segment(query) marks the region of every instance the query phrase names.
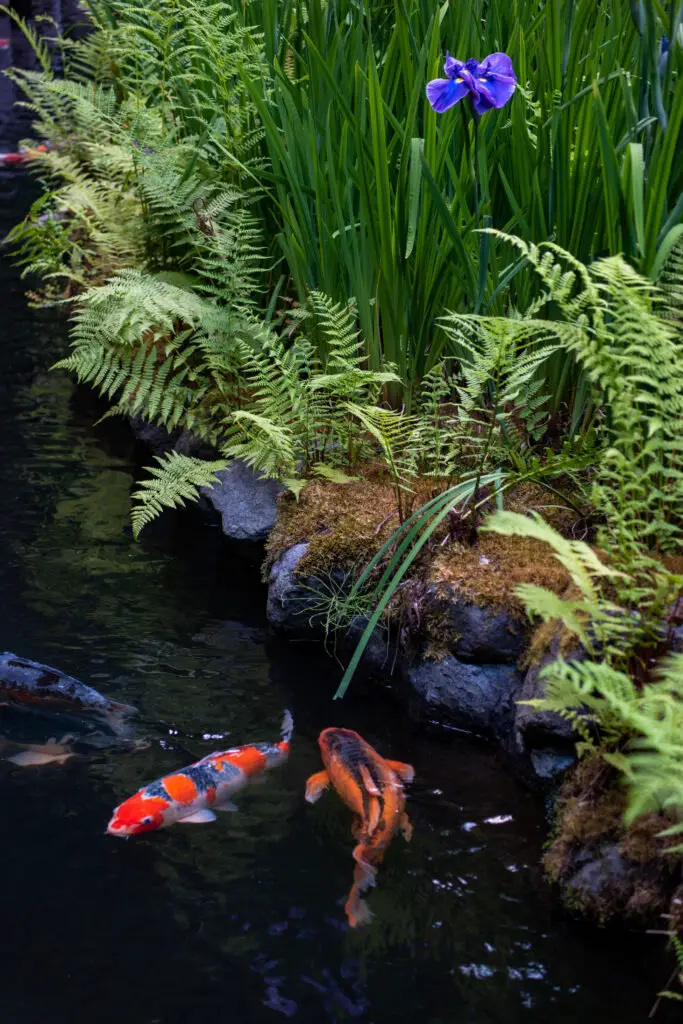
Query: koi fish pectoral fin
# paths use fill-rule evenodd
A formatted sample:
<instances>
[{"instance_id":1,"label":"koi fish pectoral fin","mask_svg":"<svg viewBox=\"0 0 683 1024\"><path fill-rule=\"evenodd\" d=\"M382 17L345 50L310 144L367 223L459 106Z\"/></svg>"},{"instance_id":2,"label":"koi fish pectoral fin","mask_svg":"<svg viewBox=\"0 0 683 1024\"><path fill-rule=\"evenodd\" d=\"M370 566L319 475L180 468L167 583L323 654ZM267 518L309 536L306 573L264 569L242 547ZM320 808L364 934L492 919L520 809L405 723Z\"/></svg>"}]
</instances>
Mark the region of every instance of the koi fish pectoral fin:
<instances>
[{"instance_id":1,"label":"koi fish pectoral fin","mask_svg":"<svg viewBox=\"0 0 683 1024\"><path fill-rule=\"evenodd\" d=\"M402 813L399 824L399 829L406 842L410 842L413 834L413 827L406 813Z\"/></svg>"},{"instance_id":2,"label":"koi fish pectoral fin","mask_svg":"<svg viewBox=\"0 0 683 1024\"><path fill-rule=\"evenodd\" d=\"M327 771L323 770L310 776L306 784L305 798L307 802L312 803L316 802L322 794L330 785L330 779Z\"/></svg>"},{"instance_id":3,"label":"koi fish pectoral fin","mask_svg":"<svg viewBox=\"0 0 683 1024\"><path fill-rule=\"evenodd\" d=\"M381 794L379 789L366 765L360 764L358 768L363 781L364 786L367 792L372 796L379 797Z\"/></svg>"},{"instance_id":4,"label":"koi fish pectoral fin","mask_svg":"<svg viewBox=\"0 0 683 1024\"><path fill-rule=\"evenodd\" d=\"M403 782L408 783L414 782L415 772L413 766L409 764L397 761L387 760L388 765Z\"/></svg>"},{"instance_id":5,"label":"koi fish pectoral fin","mask_svg":"<svg viewBox=\"0 0 683 1024\"><path fill-rule=\"evenodd\" d=\"M201 809L179 819L179 823L185 824L206 823L211 822L216 820L216 816L213 811L206 809Z\"/></svg>"},{"instance_id":6,"label":"koi fish pectoral fin","mask_svg":"<svg viewBox=\"0 0 683 1024\"><path fill-rule=\"evenodd\" d=\"M239 812L239 807L231 801L227 800L220 803L213 804L214 811L223 812Z\"/></svg>"},{"instance_id":7,"label":"koi fish pectoral fin","mask_svg":"<svg viewBox=\"0 0 683 1024\"><path fill-rule=\"evenodd\" d=\"M71 753L51 754L34 751L26 750L7 757L7 761L17 766L23 767L36 766L40 766L51 763L63 763L74 755Z\"/></svg>"}]
</instances>

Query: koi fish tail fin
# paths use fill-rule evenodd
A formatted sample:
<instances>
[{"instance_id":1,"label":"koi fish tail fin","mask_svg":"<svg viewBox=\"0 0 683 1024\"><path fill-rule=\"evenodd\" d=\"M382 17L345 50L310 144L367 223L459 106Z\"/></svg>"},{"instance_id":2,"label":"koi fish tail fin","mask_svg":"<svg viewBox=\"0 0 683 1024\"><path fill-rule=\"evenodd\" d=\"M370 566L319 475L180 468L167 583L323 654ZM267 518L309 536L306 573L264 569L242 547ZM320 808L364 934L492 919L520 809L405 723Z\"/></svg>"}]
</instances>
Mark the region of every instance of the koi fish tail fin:
<instances>
[{"instance_id":1,"label":"koi fish tail fin","mask_svg":"<svg viewBox=\"0 0 683 1024\"><path fill-rule=\"evenodd\" d=\"M356 928L369 923L373 916L372 912L367 903L360 895L361 890L355 882L352 886L344 908L350 928Z\"/></svg>"},{"instance_id":2,"label":"koi fish tail fin","mask_svg":"<svg viewBox=\"0 0 683 1024\"><path fill-rule=\"evenodd\" d=\"M354 848L353 857L356 862L356 866L354 870L354 883L360 892L372 887L376 884L376 880L377 868L367 859L368 851L367 847L361 843Z\"/></svg>"},{"instance_id":3,"label":"koi fish tail fin","mask_svg":"<svg viewBox=\"0 0 683 1024\"><path fill-rule=\"evenodd\" d=\"M292 715L289 710L285 710L281 726L281 734L282 742L289 744L293 734L294 724Z\"/></svg>"},{"instance_id":4,"label":"koi fish tail fin","mask_svg":"<svg viewBox=\"0 0 683 1024\"><path fill-rule=\"evenodd\" d=\"M115 735L124 737L130 735L130 727L127 721L129 717L137 713L137 709L135 707L118 703L113 701L109 703L107 711L103 717L105 721Z\"/></svg>"}]
</instances>

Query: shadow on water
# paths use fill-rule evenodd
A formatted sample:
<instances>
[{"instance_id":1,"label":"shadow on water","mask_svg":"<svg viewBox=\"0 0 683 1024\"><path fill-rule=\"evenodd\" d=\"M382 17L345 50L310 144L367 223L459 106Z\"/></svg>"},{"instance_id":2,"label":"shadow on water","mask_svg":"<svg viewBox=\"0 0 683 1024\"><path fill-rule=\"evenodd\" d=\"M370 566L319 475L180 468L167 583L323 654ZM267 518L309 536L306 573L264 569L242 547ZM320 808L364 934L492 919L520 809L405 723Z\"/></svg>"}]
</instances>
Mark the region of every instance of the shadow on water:
<instances>
[{"instance_id":1,"label":"shadow on water","mask_svg":"<svg viewBox=\"0 0 683 1024\"><path fill-rule=\"evenodd\" d=\"M460 734L438 738L418 734L386 700L353 691L341 705L329 701L339 675L333 662L306 645L286 644L268 635L259 575L224 549L218 528L187 529L188 517L169 518L143 544L132 543L127 514L137 454L126 431L92 427L96 412L74 402L70 381L46 370L67 346L66 328L54 310L29 311L16 275L5 259L0 273L4 343L0 349L0 601L3 609L0 644L25 656L59 666L116 699L138 705L149 748L133 754L102 751L36 770L0 763L2 862L0 897L4 923L0 965L1 1019L7 1024L70 1023L204 1024L217 1019L269 1022L284 1016L303 1022L358 1020L365 1024L422 1020L437 1024L642 1022L668 969L659 940L612 936L581 928L559 914L537 869L545 828L542 809L501 767L492 753ZM385 754L415 763L417 778L408 798L416 833L410 846L396 839L370 898L375 921L359 933L346 928L342 906L352 875L350 816L332 794L311 808L302 801L305 778L319 767L315 736L330 723L358 729ZM241 811L202 828L181 827L122 843L103 834L112 807L142 784L215 748L251 739L275 739L285 706L294 711L296 730L292 759L283 771L239 799ZM16 198L1 211L7 226L20 215L28 187L15 177Z\"/></svg>"}]
</instances>

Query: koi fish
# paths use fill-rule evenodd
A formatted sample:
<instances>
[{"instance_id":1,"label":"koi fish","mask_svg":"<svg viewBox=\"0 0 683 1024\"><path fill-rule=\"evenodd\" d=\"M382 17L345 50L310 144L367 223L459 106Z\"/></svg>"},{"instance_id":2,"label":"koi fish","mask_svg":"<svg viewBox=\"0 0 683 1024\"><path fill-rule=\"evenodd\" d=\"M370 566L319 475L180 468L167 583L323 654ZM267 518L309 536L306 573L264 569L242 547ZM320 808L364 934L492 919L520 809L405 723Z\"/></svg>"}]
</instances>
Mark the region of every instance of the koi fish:
<instances>
[{"instance_id":1,"label":"koi fish","mask_svg":"<svg viewBox=\"0 0 683 1024\"><path fill-rule=\"evenodd\" d=\"M54 668L16 656L10 652L5 652L0 655L0 704L9 701L18 704L38 705L42 707L92 713L107 723L117 735L123 731L125 717L136 713L136 708L113 701L76 679Z\"/></svg>"},{"instance_id":2,"label":"koi fish","mask_svg":"<svg viewBox=\"0 0 683 1024\"><path fill-rule=\"evenodd\" d=\"M48 152L51 147L51 143L42 143L34 147L28 148L21 147L18 152L0 153L0 165L6 165L6 166L23 164L34 158L36 154L43 154Z\"/></svg>"},{"instance_id":3,"label":"koi fish","mask_svg":"<svg viewBox=\"0 0 683 1024\"><path fill-rule=\"evenodd\" d=\"M199 824L216 820L215 811L237 811L230 798L267 770L283 763L288 757L293 729L293 721L290 712L286 710L281 727L281 741L273 744L265 743L249 744L210 754L189 766L159 779L143 788L115 809L106 831L111 835L127 837L167 827L177 822Z\"/></svg>"},{"instance_id":4,"label":"koi fish","mask_svg":"<svg viewBox=\"0 0 683 1024\"><path fill-rule=\"evenodd\" d=\"M402 762L385 759L356 732L346 729L328 728L321 733L318 740L325 769L311 776L307 781L305 798L313 804L331 784L343 801L357 815L352 832L357 844L352 855L356 862L352 885L345 907L349 924L354 928L369 921L372 915L361 894L375 884L377 867L394 835L399 831L408 842L412 835L412 827L406 814L403 784L413 782L414 768Z\"/></svg>"}]
</instances>

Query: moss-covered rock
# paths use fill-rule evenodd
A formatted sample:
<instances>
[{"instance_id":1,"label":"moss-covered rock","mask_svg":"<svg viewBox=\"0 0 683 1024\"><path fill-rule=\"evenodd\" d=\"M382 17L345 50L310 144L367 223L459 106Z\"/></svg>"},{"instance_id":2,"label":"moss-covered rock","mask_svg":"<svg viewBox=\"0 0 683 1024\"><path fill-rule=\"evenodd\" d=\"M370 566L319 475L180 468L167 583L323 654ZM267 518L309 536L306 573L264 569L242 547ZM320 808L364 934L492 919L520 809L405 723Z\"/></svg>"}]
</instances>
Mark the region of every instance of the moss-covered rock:
<instances>
[{"instance_id":1,"label":"moss-covered rock","mask_svg":"<svg viewBox=\"0 0 683 1024\"><path fill-rule=\"evenodd\" d=\"M667 852L674 842L660 833L671 823L661 815L651 814L642 817L628 827L624 824L626 793L620 777L602 758L596 755L583 759L566 779L556 802L554 833L544 858L544 866L551 881L557 884L565 905L603 924L617 919L641 926L655 921L670 905L680 874L680 860Z\"/></svg>"}]
</instances>

